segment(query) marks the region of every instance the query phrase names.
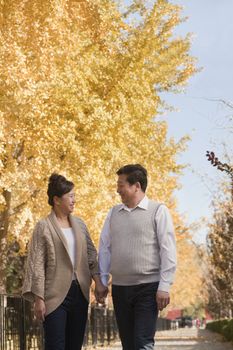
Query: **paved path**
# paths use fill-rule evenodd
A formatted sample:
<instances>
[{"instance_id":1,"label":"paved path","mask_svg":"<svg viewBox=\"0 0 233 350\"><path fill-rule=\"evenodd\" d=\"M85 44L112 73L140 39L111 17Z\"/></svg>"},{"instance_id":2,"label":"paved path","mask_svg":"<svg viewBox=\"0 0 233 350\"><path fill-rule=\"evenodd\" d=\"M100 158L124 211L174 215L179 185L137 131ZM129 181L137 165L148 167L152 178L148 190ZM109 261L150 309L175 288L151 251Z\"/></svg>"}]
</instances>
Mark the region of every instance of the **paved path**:
<instances>
[{"instance_id":1,"label":"paved path","mask_svg":"<svg viewBox=\"0 0 233 350\"><path fill-rule=\"evenodd\" d=\"M217 334L204 329L188 328L182 328L177 330L163 331L157 332L156 337L156 343L155 350L233 350L233 343L225 342L221 336ZM112 347L104 348L104 350L121 350L121 346L120 343L115 343Z\"/></svg>"},{"instance_id":2,"label":"paved path","mask_svg":"<svg viewBox=\"0 0 233 350\"><path fill-rule=\"evenodd\" d=\"M223 339L221 336L217 334L204 329L188 328L180 328L182 329L167 331L163 331L157 332L156 339L156 343L155 350L179 350L177 349L184 350L233 350L233 344L225 341Z\"/></svg>"}]
</instances>

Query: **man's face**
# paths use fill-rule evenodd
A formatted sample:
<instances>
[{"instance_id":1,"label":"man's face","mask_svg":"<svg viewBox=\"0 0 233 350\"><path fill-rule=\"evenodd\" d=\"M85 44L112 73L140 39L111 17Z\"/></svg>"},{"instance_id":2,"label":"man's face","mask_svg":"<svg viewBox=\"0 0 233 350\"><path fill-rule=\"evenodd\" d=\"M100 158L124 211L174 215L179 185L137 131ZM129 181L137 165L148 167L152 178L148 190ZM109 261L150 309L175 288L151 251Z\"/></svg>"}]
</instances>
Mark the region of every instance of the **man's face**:
<instances>
[{"instance_id":1,"label":"man's face","mask_svg":"<svg viewBox=\"0 0 233 350\"><path fill-rule=\"evenodd\" d=\"M136 184L131 185L127 180L127 175L123 174L118 176L117 187L117 191L118 193L121 197L122 203L124 203L126 205L130 204L133 199L134 199L136 194L137 186Z\"/></svg>"}]
</instances>

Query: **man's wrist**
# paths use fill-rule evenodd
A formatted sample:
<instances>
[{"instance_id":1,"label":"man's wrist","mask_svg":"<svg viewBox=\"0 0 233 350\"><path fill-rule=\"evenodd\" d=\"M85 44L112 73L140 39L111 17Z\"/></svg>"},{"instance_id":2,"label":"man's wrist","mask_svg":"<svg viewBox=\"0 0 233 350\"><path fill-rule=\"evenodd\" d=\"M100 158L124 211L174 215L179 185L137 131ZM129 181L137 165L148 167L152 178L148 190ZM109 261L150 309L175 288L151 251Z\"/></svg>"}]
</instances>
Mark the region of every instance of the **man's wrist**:
<instances>
[{"instance_id":1,"label":"man's wrist","mask_svg":"<svg viewBox=\"0 0 233 350\"><path fill-rule=\"evenodd\" d=\"M35 295L35 302L41 301L45 301L44 300L42 297Z\"/></svg>"},{"instance_id":2,"label":"man's wrist","mask_svg":"<svg viewBox=\"0 0 233 350\"><path fill-rule=\"evenodd\" d=\"M164 293L168 295L169 297L169 292L158 289L157 292L158 293Z\"/></svg>"},{"instance_id":3,"label":"man's wrist","mask_svg":"<svg viewBox=\"0 0 233 350\"><path fill-rule=\"evenodd\" d=\"M158 291L166 292L169 293L170 292L171 284L167 282L160 281L158 288Z\"/></svg>"}]
</instances>

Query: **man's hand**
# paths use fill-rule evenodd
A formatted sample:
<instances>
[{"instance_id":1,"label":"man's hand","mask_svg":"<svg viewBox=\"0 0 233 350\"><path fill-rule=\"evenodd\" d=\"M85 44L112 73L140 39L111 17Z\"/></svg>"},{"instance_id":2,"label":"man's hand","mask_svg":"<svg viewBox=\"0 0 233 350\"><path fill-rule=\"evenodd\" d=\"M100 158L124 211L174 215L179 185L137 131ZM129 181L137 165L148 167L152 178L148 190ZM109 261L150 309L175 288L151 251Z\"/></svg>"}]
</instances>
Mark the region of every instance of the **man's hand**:
<instances>
[{"instance_id":1,"label":"man's hand","mask_svg":"<svg viewBox=\"0 0 233 350\"><path fill-rule=\"evenodd\" d=\"M46 310L44 300L37 296L36 295L34 307L34 312L37 319L37 320L44 321L45 319L45 314Z\"/></svg>"},{"instance_id":2,"label":"man's hand","mask_svg":"<svg viewBox=\"0 0 233 350\"><path fill-rule=\"evenodd\" d=\"M158 308L159 311L163 310L170 302L170 296L168 292L166 292L158 290L156 294L156 300Z\"/></svg>"},{"instance_id":3,"label":"man's hand","mask_svg":"<svg viewBox=\"0 0 233 350\"><path fill-rule=\"evenodd\" d=\"M106 296L107 298L108 291L108 287L102 284L102 282L96 281L95 286L95 292L94 292L96 300L99 303L104 304L105 300Z\"/></svg>"}]
</instances>

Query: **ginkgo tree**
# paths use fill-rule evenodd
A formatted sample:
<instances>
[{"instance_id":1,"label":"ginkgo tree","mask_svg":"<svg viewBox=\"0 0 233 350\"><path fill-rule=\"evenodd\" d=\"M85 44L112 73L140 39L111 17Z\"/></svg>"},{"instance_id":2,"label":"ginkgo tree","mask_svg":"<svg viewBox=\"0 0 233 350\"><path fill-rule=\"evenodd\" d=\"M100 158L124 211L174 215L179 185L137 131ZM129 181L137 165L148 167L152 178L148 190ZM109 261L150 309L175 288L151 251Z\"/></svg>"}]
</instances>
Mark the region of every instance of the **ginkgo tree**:
<instances>
[{"instance_id":1,"label":"ginkgo tree","mask_svg":"<svg viewBox=\"0 0 233 350\"><path fill-rule=\"evenodd\" d=\"M77 195L76 212L86 221L93 238L97 243L101 226L108 209L115 201L115 171L124 164L134 162L141 163L147 168L150 175L149 195L166 203L175 213L175 205L172 194L177 185L177 177L182 167L176 163L176 154L184 149L184 140L176 141L167 139L167 124L157 118L164 105L159 95L163 91L179 91L187 82L189 77L196 71L194 58L189 55L190 37L181 38L174 35L173 30L182 20L179 7L165 0L156 0L149 8L144 1L136 1L124 12L113 0L87 0L80 1L62 0L36 0L32 3L26 0L0 1L0 165L0 204L1 232L0 270L1 292L5 289L7 258L7 246L16 240L19 245L19 253L23 252L36 220L48 212L46 193L48 176L55 171L63 174L75 182Z\"/></svg>"}]
</instances>

